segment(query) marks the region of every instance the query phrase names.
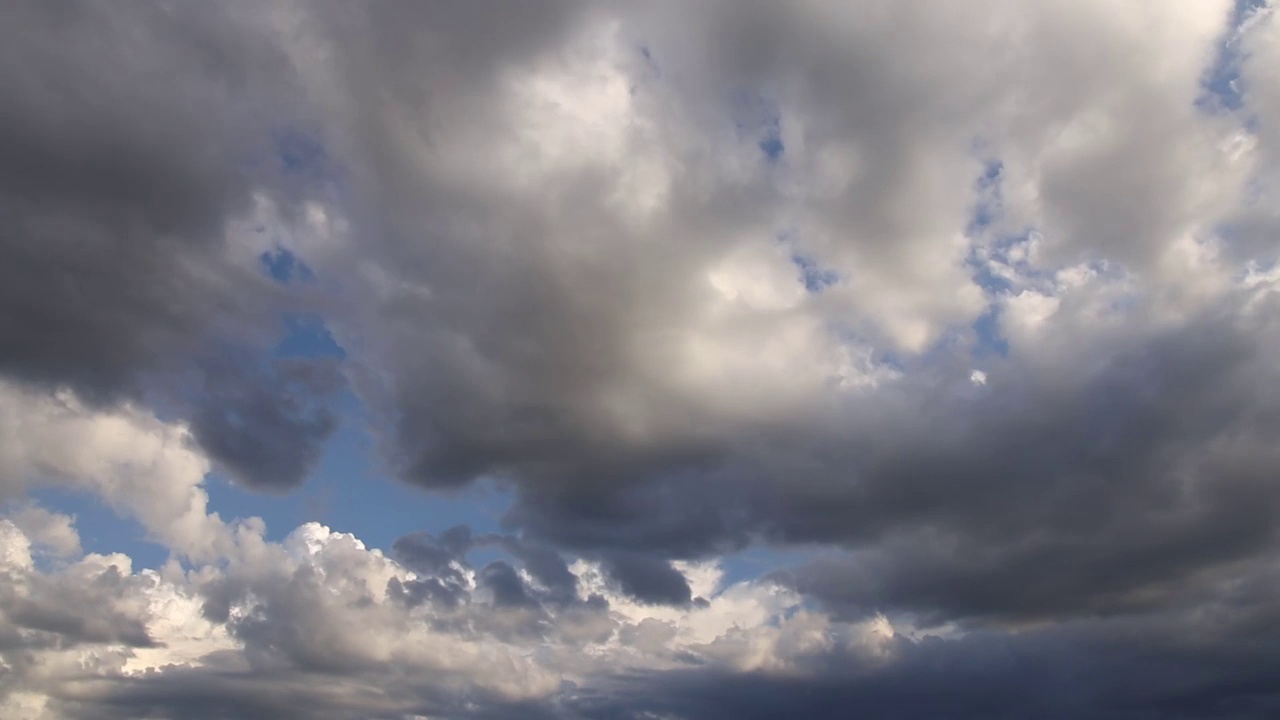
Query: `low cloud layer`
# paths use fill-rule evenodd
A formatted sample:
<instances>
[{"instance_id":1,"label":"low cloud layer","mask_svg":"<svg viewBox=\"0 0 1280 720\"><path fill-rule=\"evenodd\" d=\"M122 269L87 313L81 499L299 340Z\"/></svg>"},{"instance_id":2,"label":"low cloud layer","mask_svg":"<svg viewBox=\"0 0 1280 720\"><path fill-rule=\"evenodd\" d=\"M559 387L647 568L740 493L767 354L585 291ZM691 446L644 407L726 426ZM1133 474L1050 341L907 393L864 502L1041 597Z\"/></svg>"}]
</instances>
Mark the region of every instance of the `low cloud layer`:
<instances>
[{"instance_id":1,"label":"low cloud layer","mask_svg":"<svg viewBox=\"0 0 1280 720\"><path fill-rule=\"evenodd\" d=\"M388 2L271 1L173 7L164 3L11 2L0 14L0 469L0 560L0 715L24 718L484 718L940 717L1263 718L1280 711L1275 558L1280 546L1280 272L1280 21L1271 2L832 3ZM311 478L341 426L368 430L378 472L432 496L484 485L510 493L500 532L428 526L374 550L350 527L275 528L213 512L205 476L218 472L247 490L286 494ZM130 556L85 551L76 517L44 501L51 487L96 499L170 553L162 568L135 570ZM788 555L741 578L737 562L769 550Z\"/></svg>"}]
</instances>

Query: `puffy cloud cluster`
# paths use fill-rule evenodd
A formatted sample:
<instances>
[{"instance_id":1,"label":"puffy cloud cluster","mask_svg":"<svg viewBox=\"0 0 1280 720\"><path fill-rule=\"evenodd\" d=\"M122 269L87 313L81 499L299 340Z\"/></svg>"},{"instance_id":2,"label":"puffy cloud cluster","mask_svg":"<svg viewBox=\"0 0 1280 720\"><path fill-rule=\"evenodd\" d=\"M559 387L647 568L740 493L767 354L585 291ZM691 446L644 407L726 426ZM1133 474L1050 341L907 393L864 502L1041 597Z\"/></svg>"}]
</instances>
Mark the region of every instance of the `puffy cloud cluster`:
<instances>
[{"instance_id":1,"label":"puffy cloud cluster","mask_svg":"<svg viewBox=\"0 0 1280 720\"><path fill-rule=\"evenodd\" d=\"M555 716L578 713L582 696L626 673L661 672L694 667L789 676L821 654L836 650L878 657L893 636L885 621L848 624L802 609L800 596L772 582L723 583L723 572L713 563L684 569L704 596L695 607L657 609L632 601L594 562L578 561L571 570L554 550L527 546L515 537L474 537L462 526L437 538L418 533L397 543L398 561L317 523L304 524L279 543L265 542L261 520L220 528L235 540L215 562L182 564L174 559L159 569L134 572L128 556L72 553L59 535L37 530L54 526L74 534L69 518L30 507L0 522L4 590L0 595L0 708L13 718L272 717L314 718ZM467 562L467 551L478 544L503 546L514 563L496 559L477 569ZM41 549L69 557L51 561Z\"/></svg>"},{"instance_id":2,"label":"puffy cloud cluster","mask_svg":"<svg viewBox=\"0 0 1280 720\"><path fill-rule=\"evenodd\" d=\"M1124 708L1203 717L1264 717L1276 708L1268 693L1274 670L1276 570L1221 573L1194 596L1142 617L1085 617L1015 632L951 628L930 633L882 616L856 622L837 620L775 581L726 582L716 563L683 564L678 568L702 601L681 607L646 605L625 594L598 563L580 560L567 567L557 554L532 550L516 538L477 536L457 527L437 537L417 533L396 544L397 560L316 523L304 524L279 543L264 542L260 522L240 525L234 549L214 564L133 571L128 556L91 554L50 563L39 554L43 543L1 519L0 697L5 716L30 720L70 718L253 718L762 717L791 712L838 718L854 707L896 717L1124 716ZM467 559L469 548L500 545L509 557L475 568Z\"/></svg>"},{"instance_id":3,"label":"puffy cloud cluster","mask_svg":"<svg viewBox=\"0 0 1280 720\"><path fill-rule=\"evenodd\" d=\"M63 1L7 3L0 16L0 499L11 503L1 533L0 711L18 717L683 717L876 714L909 717L1265 717L1277 711L1275 564L1280 503L1280 257L1280 19L1272 2L790 2L302 2L96 5ZM501 536L455 530L405 535L387 555L315 524L269 543L260 520L226 522L209 510L204 475L220 468L249 488L286 490L306 479L339 421L330 398L349 389L364 405L384 466L400 480L434 491L496 481L515 497ZM83 554L73 519L23 500L30 489L54 484L93 494L172 552L164 569L133 572L129 557ZM743 584L724 581L714 558L757 544L804 548L804 559ZM321 320L344 358L278 351L290 318Z\"/></svg>"}]
</instances>

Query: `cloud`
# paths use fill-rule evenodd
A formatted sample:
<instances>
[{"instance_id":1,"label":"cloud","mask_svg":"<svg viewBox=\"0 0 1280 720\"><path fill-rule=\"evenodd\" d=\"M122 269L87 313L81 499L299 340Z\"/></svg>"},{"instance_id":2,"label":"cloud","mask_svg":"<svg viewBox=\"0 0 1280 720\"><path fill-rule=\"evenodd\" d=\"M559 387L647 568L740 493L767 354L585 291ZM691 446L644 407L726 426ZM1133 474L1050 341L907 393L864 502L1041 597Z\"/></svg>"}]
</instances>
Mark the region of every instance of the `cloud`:
<instances>
[{"instance_id":1,"label":"cloud","mask_svg":"<svg viewBox=\"0 0 1280 720\"><path fill-rule=\"evenodd\" d=\"M146 628L146 606L139 580L130 574L131 564L125 556L87 555L52 577L36 571L30 553L31 540L10 520L0 520L0 529L5 547L4 564L0 569L7 581L0 604L3 610L4 657L9 662L30 663L34 660L27 652L46 650L57 652L83 645L110 645L127 648L147 648L155 645Z\"/></svg>"},{"instance_id":2,"label":"cloud","mask_svg":"<svg viewBox=\"0 0 1280 720\"><path fill-rule=\"evenodd\" d=\"M880 414L880 430L847 446L845 457L862 459L856 484L823 483L821 477L805 478L808 498L773 489L775 531L793 541L841 543L850 549L845 560L813 568L811 591L857 598L866 608L905 607L957 616L1071 614L1154 604L1207 568L1243 561L1263 561L1275 541L1272 514L1276 507L1267 469L1275 460L1273 448L1263 440L1276 432L1263 408L1272 406L1269 355L1276 336L1273 324L1233 326L1217 314L1189 326L1146 340L1077 376L1055 366L1051 380L998 374L978 393L932 404L931 418L914 437L907 428L920 426L918 407L907 407L902 426L888 413Z\"/></svg>"},{"instance_id":3,"label":"cloud","mask_svg":"<svg viewBox=\"0 0 1280 720\"><path fill-rule=\"evenodd\" d=\"M688 582L680 572L665 561L642 555L622 553L614 553L607 558L606 565L609 574L617 581L624 592L642 602L653 603L688 604L692 598Z\"/></svg>"},{"instance_id":4,"label":"cloud","mask_svg":"<svg viewBox=\"0 0 1280 720\"><path fill-rule=\"evenodd\" d=\"M81 553L80 538L74 526L75 517L52 512L34 505L25 505L10 515L8 519L11 523L37 546L41 546L59 557L77 556Z\"/></svg>"},{"instance_id":5,"label":"cloud","mask_svg":"<svg viewBox=\"0 0 1280 720\"><path fill-rule=\"evenodd\" d=\"M524 614L528 606L489 599L481 579L461 610L455 603L396 603L393 581L414 573L348 535L305 524L278 545L243 535L240 548L218 565L133 572L125 557L91 556L62 570L38 570L23 553L28 541L11 523L2 523L8 591L0 601L11 642L0 653L10 668L8 703L44 707L47 717L129 717L145 710L160 717L286 716L300 718L411 717L418 714L482 718L514 713L536 717L768 717L787 708L837 718L854 706L900 717L1124 716L1135 708L1200 717L1262 717L1275 705L1265 691L1276 670L1266 657L1273 633L1275 572L1239 574L1204 586L1202 594L1145 616L1086 617L1012 633L996 630L928 634L882 617L850 623L804 607L802 597L764 579L727 584L712 566L702 606L653 608L617 595L570 610L543 605L536 663L498 621ZM201 610L201 600L235 585L227 617L211 620ZM596 568L578 563L574 573L584 593L604 581ZM519 584L517 567L497 560L480 573ZM582 636L583 609L608 623L604 633ZM86 666L96 680L84 684Z\"/></svg>"},{"instance_id":6,"label":"cloud","mask_svg":"<svg viewBox=\"0 0 1280 720\"><path fill-rule=\"evenodd\" d=\"M195 8L16 2L0 10L0 255L0 499L17 503L1 525L7 589L0 599L0 714L39 717L585 717L846 716L849 706L901 717L1264 717L1275 711L1274 622L1280 347L1277 222L1280 24L1272 4L1064 1L915 5L887 2L524 3L278 2ZM363 403L386 472L431 492L496 482L515 497L500 535L456 529L403 536L387 556L352 535L309 523L273 543L257 518L228 523L210 511L203 477L220 468L249 488L283 491L306 482L340 421L330 398L348 389ZM30 488L75 487L137 522L173 555L163 569L134 572L127 556L82 555L73 518L26 503ZM730 584L715 560L755 545L803 550L799 562ZM339 357L283 357L275 348L297 312L316 319L342 350ZM1207 82L1236 73L1239 103L1204 104Z\"/></svg>"},{"instance_id":7,"label":"cloud","mask_svg":"<svg viewBox=\"0 0 1280 720\"><path fill-rule=\"evenodd\" d=\"M1216 231L1236 210L1261 157L1239 117L1198 111L1201 78L1230 29L1225 2L1185 13L1156 4L1120 14L1094 4L993 5L987 13L866 6L850 16L823 2L787 9L713 2L693 13L659 5L616 15L603 9L556 15L501 50L470 21L451 18L477 52L451 53L447 41L394 44L396 54L375 52L353 38L388 23L412 24L389 7L357 17L336 67L314 70L340 107L364 121L335 134L361 148L348 156L359 183L344 216L379 218L357 245L326 247L314 267L359 267L358 302L335 314L333 325L344 345L363 346L355 386L377 416L381 445L405 480L430 488L454 488L484 477L512 483L519 499L510 522L563 547L585 550L648 548L679 558L739 547L759 533L802 539L808 502L840 514L869 512L885 532L921 519L885 508L877 489L918 473L938 473L937 506L949 508L1019 493L1039 470L979 468L984 452L1052 455L1073 466L1093 451L1141 455L1155 446L1098 450L1082 435L1072 454L1052 444L1077 432L1094 406L1063 391L1108 392L1084 373L1088 363L1108 363L1183 327L1188 345L1207 317L1231 318L1249 301L1234 283L1249 251ZM780 159L763 157L752 124L760 114L732 101L750 91L769 99L786 150ZM1009 354L979 369L969 362L983 342L971 328L987 313ZM938 445L973 418L989 426L970 460ZM980 180L995 162L997 202L982 227L972 228ZM343 95L351 72L382 93L376 105ZM805 264L827 270L834 281L817 293L806 287ZM1040 432L1033 434L1017 404L1034 399ZM1178 441L1195 448L1219 428L1205 426ZM1122 472L1113 467L1062 467L1062 475ZM930 453L952 454L955 464L922 465ZM841 538L861 543L880 535L869 529ZM424 75L416 57L440 57ZM969 387L975 368L989 385Z\"/></svg>"},{"instance_id":8,"label":"cloud","mask_svg":"<svg viewBox=\"0 0 1280 720\"><path fill-rule=\"evenodd\" d=\"M0 381L0 466L3 470L0 497L18 497L31 485L49 485L69 487L96 495L121 514L138 520L152 538L180 554L205 558L225 551L225 528L217 516L207 514L207 495L201 485L211 465L207 458L192 448L190 433L184 425L166 424L139 408L128 406L103 411L84 405L70 392L49 395Z\"/></svg>"},{"instance_id":9,"label":"cloud","mask_svg":"<svg viewBox=\"0 0 1280 720\"><path fill-rule=\"evenodd\" d=\"M476 572L463 557L433 572L420 562L411 570L349 536L310 522L277 544L263 540L260 526L242 525L234 546L214 562L134 572L127 557L90 555L65 568L40 569L31 561L29 539L9 521L2 521L7 591L0 598L9 643L0 652L12 673L7 681L27 695L40 696L51 717L127 717L143 708L167 717L238 712L250 718L278 711L299 718L405 717L418 714L484 718L525 711L559 717L566 685L589 688L604 668L656 669L743 661L718 646L721 632L754 646L754 667L772 667L798 649L784 642L790 622L782 614L799 599L771 584L737 583L697 606L665 609L656 621L640 605L608 589L595 566L579 566L574 601L567 605L529 585L522 566L495 559ZM457 598L420 596L416 602L402 603L402 587L450 575L460 578ZM772 616L781 624L775 628L755 621ZM537 658L528 655L530 641L538 642ZM83 684L85 667L91 668L93 683Z\"/></svg>"},{"instance_id":10,"label":"cloud","mask_svg":"<svg viewBox=\"0 0 1280 720\"><path fill-rule=\"evenodd\" d=\"M251 214L259 198L279 198L279 205L291 206L286 187L262 157L272 152L266 132L275 125L292 123L303 99L290 80L293 69L272 38L270 13L238 12L229 7L176 13L151 5L111 10L64 2L18 2L3 9L4 70L0 74L0 91L9 99L0 127L0 148L8 159L0 176L0 231L5 239L0 296L0 370L11 379L50 388L70 387L86 402L106 406L123 401L181 403L188 369L220 362L227 342L263 347L274 339L276 313L295 302L258 269L255 245L270 241L264 231L246 233L236 222ZM314 437L320 428L250 424L260 418L250 412L233 440L210 438L238 477L248 484L296 484L315 458L306 439L262 446L261 437L279 438L281 431ZM215 383L254 385L255 375L224 366L206 378ZM264 447L276 456L261 463Z\"/></svg>"},{"instance_id":11,"label":"cloud","mask_svg":"<svg viewBox=\"0 0 1280 720\"><path fill-rule=\"evenodd\" d=\"M341 388L343 381L337 368L323 361L291 359L274 361L264 368L254 369L248 361L223 358L204 365L204 381L193 407L192 433L197 442L236 477L258 489L291 489L301 484L318 461L325 441L337 426L338 420L323 399Z\"/></svg>"}]
</instances>

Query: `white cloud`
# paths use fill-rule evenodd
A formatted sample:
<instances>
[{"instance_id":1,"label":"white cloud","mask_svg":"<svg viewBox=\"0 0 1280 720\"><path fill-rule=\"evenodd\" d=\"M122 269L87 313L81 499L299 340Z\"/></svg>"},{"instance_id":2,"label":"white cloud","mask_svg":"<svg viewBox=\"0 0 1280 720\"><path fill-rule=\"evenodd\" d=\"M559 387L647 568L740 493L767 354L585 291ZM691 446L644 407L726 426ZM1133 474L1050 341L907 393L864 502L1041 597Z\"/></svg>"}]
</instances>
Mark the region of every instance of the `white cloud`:
<instances>
[{"instance_id":1,"label":"white cloud","mask_svg":"<svg viewBox=\"0 0 1280 720\"><path fill-rule=\"evenodd\" d=\"M8 516L8 520L35 544L43 546L59 557L65 557L79 555L81 551L80 538L74 526L75 517L58 513L54 513L38 506L27 504Z\"/></svg>"},{"instance_id":2,"label":"white cloud","mask_svg":"<svg viewBox=\"0 0 1280 720\"><path fill-rule=\"evenodd\" d=\"M163 423L149 413L127 404L108 410L95 410L85 406L70 390L49 394L0 380L0 470L3 474L0 492L12 496L31 483L53 483L96 494L116 510L138 520L154 538L186 556L209 558L225 552L226 534L222 521L207 512L207 493L200 487L211 463L196 450L184 425Z\"/></svg>"},{"instance_id":3,"label":"white cloud","mask_svg":"<svg viewBox=\"0 0 1280 720\"><path fill-rule=\"evenodd\" d=\"M312 523L299 527L280 544L264 543L258 533L242 534L236 551L207 565L134 571L128 557L91 555L63 569L37 570L30 557L31 539L9 521L0 521L0 539L9 591L0 596L0 612L27 647L11 681L28 690L8 696L9 709L54 718L82 697L87 676L103 691L134 678L153 683L201 671L246 679L262 672L327 693L343 707L407 711L425 699L479 692L495 701L550 699L567 679L586 687L618 671L688 667L690 656L738 672L801 673L806 659L842 646L871 649L894 635L883 619L849 626L808 610L797 613L801 597L769 582L741 582L721 588L721 572L712 562L682 565L707 604L688 608L645 607L613 591L591 564L574 566L583 591L605 596L613 631L584 642L576 630L581 614L572 608L555 609L537 634L508 636L494 620L509 611L481 604L461 611L431 604L406 605L390 591L390 582L407 583L420 577L352 537ZM307 674L320 668L344 673L343 688L314 685ZM69 625L24 614L21 608L52 602ZM209 616L209 603L225 602L225 615ZM326 701L320 697L303 714L320 713ZM0 653L9 663L19 656ZM72 618L95 617L83 624Z\"/></svg>"}]
</instances>

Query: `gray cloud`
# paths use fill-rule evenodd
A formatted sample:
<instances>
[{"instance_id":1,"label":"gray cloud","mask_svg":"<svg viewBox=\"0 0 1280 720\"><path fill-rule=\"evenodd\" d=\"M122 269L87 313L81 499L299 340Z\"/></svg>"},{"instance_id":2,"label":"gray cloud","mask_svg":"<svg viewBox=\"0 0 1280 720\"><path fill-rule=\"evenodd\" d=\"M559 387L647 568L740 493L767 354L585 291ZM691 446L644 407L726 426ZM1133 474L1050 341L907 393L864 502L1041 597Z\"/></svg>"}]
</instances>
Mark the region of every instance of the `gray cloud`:
<instances>
[{"instance_id":1,"label":"gray cloud","mask_svg":"<svg viewBox=\"0 0 1280 720\"><path fill-rule=\"evenodd\" d=\"M618 552L605 557L605 566L608 572L627 594L643 602L658 604L686 604L692 601L691 589L685 577L667 561L643 555Z\"/></svg>"},{"instance_id":2,"label":"gray cloud","mask_svg":"<svg viewBox=\"0 0 1280 720\"><path fill-rule=\"evenodd\" d=\"M393 545L395 556L402 564L421 574L422 578L403 582L394 578L390 581L393 592L400 594L411 604L430 602L455 607L469 600L470 594L464 572L470 568L465 555L472 546L471 530L465 526L456 526L445 531L439 539L429 533L420 532L398 538Z\"/></svg>"},{"instance_id":3,"label":"gray cloud","mask_svg":"<svg viewBox=\"0 0 1280 720\"><path fill-rule=\"evenodd\" d=\"M1274 328L1236 327L1217 315L1168 335L1151 339L1100 363L1080 383L1057 388L1056 397L1037 397L1022 383L955 407L941 403L919 431L939 440L922 453L923 437L913 437L886 418L887 435L874 435L866 446L854 440L847 457L861 457L864 469L843 485L833 483L803 499L771 490L774 530L792 541L843 543L856 550L840 560L823 562L801 573L806 589L871 608L906 607L953 616L1049 616L1156 605L1206 569L1265 556L1275 544L1274 521L1278 506L1271 479L1275 453L1268 439L1277 432L1269 347L1275 342Z\"/></svg>"},{"instance_id":4,"label":"gray cloud","mask_svg":"<svg viewBox=\"0 0 1280 720\"><path fill-rule=\"evenodd\" d=\"M562 604L576 600L576 579L559 553L549 547L530 545L513 538L506 537L500 541L501 547L519 559L530 576L546 590L546 601Z\"/></svg>"},{"instance_id":5,"label":"gray cloud","mask_svg":"<svg viewBox=\"0 0 1280 720\"><path fill-rule=\"evenodd\" d=\"M491 594L493 604L499 606L531 606L536 602L527 594L524 583L510 564L500 560L496 560L485 565L478 573L478 585Z\"/></svg>"},{"instance_id":6,"label":"gray cloud","mask_svg":"<svg viewBox=\"0 0 1280 720\"><path fill-rule=\"evenodd\" d=\"M475 52L449 53L450 40L391 43L395 56L346 43L342 70L385 92L375 111L354 99L342 107L366 109L353 164L373 182L365 196L380 228L359 251L383 273L366 290L372 303L337 324L370 349L362 393L384 420L382 442L408 481L437 489L495 476L512 482L520 499L510 521L536 535L579 549L644 547L683 557L742 546L757 532L785 539L866 542L939 513L976 518L982 508L1002 504L1001 518L1035 527L1041 464L1057 457L1063 493L1079 474L1140 504L1163 490L1129 474L1169 444L1197 445L1222 428L1167 425L1157 404L1075 377L1080 399L1053 387L1052 372L1030 373L1017 352L1004 371L1017 388L992 388L990 398L951 403L936 425L932 406L964 380L962 341L945 367L908 359L913 376L847 402L868 407L830 412L820 391L833 377L780 378L749 363L806 321L831 325L884 351L920 351L950 332L974 342L968 325L1002 300L978 284L954 240L970 224L984 152L1007 166L1001 217L977 246L1034 224L1042 229L1044 274L1082 259L1108 259L1151 287L1152 304L1166 281L1161 265L1174 240L1226 208L1238 180L1206 143L1229 136L1225 123L1198 116L1191 103L1230 13L1186 18L1150 38L1129 35L1086 11L1056 6L1037 12L997 3L1010 25L965 20L971 14L868 6L849 22L821 3L800 12L735 2L682 13L661 7L625 15L619 39L592 35L592 13L557 15L523 33L521 43L491 45L491 30L449 17ZM764 253L789 221L799 251L850 279L820 294L764 310L717 299L706 278L735 271L744 251ZM732 138L734 122L759 122L759 110L737 114L731 101L744 87L775 102L786 143L783 169L772 170L755 143ZM1094 57L1119 57L1130 44L1172 42L1173 37L1199 43L1169 72L1136 60L1123 79L1134 99L1113 103L1114 69ZM524 72L533 90L563 81L601 120L585 125L518 92ZM1115 125L1114 132L1077 154L1046 139L1096 115ZM664 190L630 185L641 168L675 184L652 216L615 198ZM690 385L698 366L684 352L701 342L724 351L720 369ZM808 336L784 362L818 366L830 339ZM1100 361L1123 357L1127 347L1115 336L1077 345ZM1114 417L1137 413L1112 439L1090 434L1094 414ZM699 323L718 301L742 311L731 324ZM351 22L412 26L388 7ZM579 133L580 152L554 144L557 120ZM1217 173L1221 195L1199 197L1202 173ZM784 260L773 269L796 290L802 272ZM1166 398L1169 422L1200 407ZM1153 324L1135 320L1128 332L1157 341ZM626 99L608 95L611 72L631 90ZM824 166L848 156L850 179ZM415 57L447 57L423 74ZM938 432L973 435L947 447ZM598 87L572 74L587 66ZM764 234L762 251L741 238ZM1098 500L1086 488L1077 497L1086 506ZM599 128L620 121L616 135Z\"/></svg>"},{"instance_id":7,"label":"gray cloud","mask_svg":"<svg viewBox=\"0 0 1280 720\"><path fill-rule=\"evenodd\" d=\"M275 182L269 131L276 124L290 125L302 108L289 63L262 22L268 18L243 5L172 12L156 2L111 9L59 1L11 3L4 8L0 93L7 99L0 120L0 153L7 157L0 175L0 233L4 244L0 296L0 372L33 384L70 387L95 404L158 396L170 406L182 395L170 391L186 368L221 364L220 372L205 375L211 384L254 386L255 376L226 366L220 349L225 341L269 348L279 312L289 305L285 292L262 273L252 253L236 255L231 222L252 211L255 193L283 198L284 182ZM315 459L315 445L328 429L315 424L277 421L248 411L240 428L213 428L206 409L201 438L247 485L295 485Z\"/></svg>"},{"instance_id":8,"label":"gray cloud","mask_svg":"<svg viewBox=\"0 0 1280 720\"><path fill-rule=\"evenodd\" d=\"M8 577L10 585L0 597L0 608L6 633L18 647L73 646L80 644L122 644L129 647L145 648L154 646L138 608L120 602L126 581L114 567L107 567L101 573L70 578L60 584L38 583L21 596L15 593L16 578Z\"/></svg>"},{"instance_id":9,"label":"gray cloud","mask_svg":"<svg viewBox=\"0 0 1280 720\"><path fill-rule=\"evenodd\" d=\"M870 661L862 656L836 654L814 659L821 669L800 679L760 674L733 674L697 669L669 673L619 677L607 692L579 697L576 706L584 717L770 718L796 713L815 718L840 718L855 713L897 718L1079 718L1265 718L1277 710L1277 699L1270 689L1278 670L1264 649L1275 637L1213 636L1226 628L1202 626L1189 616L1173 614L1155 620L1091 619L1012 635L980 633L957 639L897 639L888 658Z\"/></svg>"},{"instance_id":10,"label":"gray cloud","mask_svg":"<svg viewBox=\"0 0 1280 720\"><path fill-rule=\"evenodd\" d=\"M324 442L336 427L338 420L322 399L341 387L342 379L336 368L325 362L294 360L275 361L265 368L256 369L247 361L224 357L204 364L203 381L193 401L192 430L195 438L211 457L230 469L235 476L259 488L292 488L302 483L322 452Z\"/></svg>"},{"instance_id":11,"label":"gray cloud","mask_svg":"<svg viewBox=\"0 0 1280 720\"><path fill-rule=\"evenodd\" d=\"M401 537L388 561L331 536L234 558L189 580L204 616L236 643L235 665L119 676L83 697L58 696L70 714L224 717L532 716L575 717L847 716L849 707L899 717L1264 717L1275 711L1275 668L1265 656L1280 496L1274 481L1280 424L1274 199L1280 172L1276 95L1266 73L1280 49L1275 14L1232 12L1231 4L989 3L983 5L700 3L278 3L197 8L14 2L0 11L0 356L0 374L30 390L69 388L93 409L130 401L186 421L202 452L248 486L287 490L306 479L338 421L325 399L348 384L367 406L385 465L407 483L447 491L484 479L512 489L507 536L473 536L467 528ZM813 633L669 624L716 606L692 601L699 579L676 565L755 544L807 548L813 559L772 576L822 609ZM158 650L138 606L87 621L76 578L44 602L6 594L0 640L15 651L86 644ZM284 315L316 311L349 354L346 361L273 358ZM1201 86L1227 39L1240 49L1241 109L1203 108ZM956 637L894 638L880 657L832 638L877 615ZM557 653L608 641L635 668L606 682ZM308 266L310 281L276 282L258 256L279 246ZM425 657L396 640L429 631L455 654ZM15 468L60 466L3 444ZM169 524L206 529L202 503L185 523L181 496ZM733 653L775 663L743 668L719 661ZM476 569L466 559L476 549L506 553ZM599 561L579 576L565 558Z\"/></svg>"}]
</instances>

